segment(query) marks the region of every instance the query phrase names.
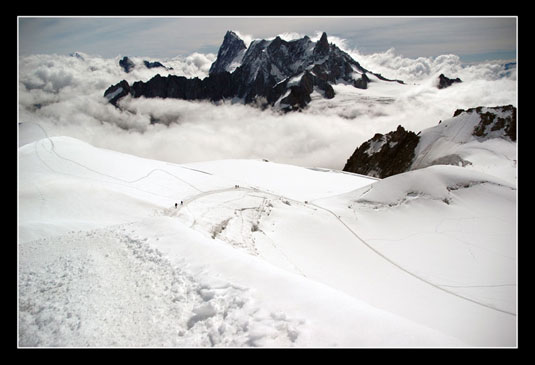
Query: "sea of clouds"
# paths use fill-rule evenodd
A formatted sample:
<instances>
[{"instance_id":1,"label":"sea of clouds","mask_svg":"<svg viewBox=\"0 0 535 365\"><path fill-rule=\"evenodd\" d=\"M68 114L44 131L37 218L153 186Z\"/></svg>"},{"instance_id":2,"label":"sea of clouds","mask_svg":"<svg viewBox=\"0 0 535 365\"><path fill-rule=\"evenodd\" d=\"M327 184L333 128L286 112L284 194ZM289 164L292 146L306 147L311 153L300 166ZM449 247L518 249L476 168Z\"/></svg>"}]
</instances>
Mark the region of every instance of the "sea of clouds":
<instances>
[{"instance_id":1,"label":"sea of clouds","mask_svg":"<svg viewBox=\"0 0 535 365\"><path fill-rule=\"evenodd\" d=\"M511 104L517 106L517 69L496 61L464 65L458 56L449 54L436 57L407 58L391 49L381 53L365 54L347 47L343 39L329 36L329 41L335 43L347 52L365 68L389 78L403 80L405 85L388 83L372 85L368 90L358 90L346 85L335 86L336 98L328 100L316 96L305 111L283 114L270 108L263 110L254 106L227 101L216 104L204 101L191 102L172 99L123 98L120 102L121 109L115 108L103 96L106 89L124 79L131 83L141 80L146 81L158 73L163 76L170 74L204 78L217 55L195 53L189 56L158 60L148 57L130 57L137 66L128 74L118 64L123 55L110 59L78 52L68 55L32 55L19 58L18 121L39 123L50 136L65 135L80 139L96 146L149 158L179 163L238 158L264 159L303 166L342 169L348 158L359 145L377 133L386 133L401 125L416 132L434 126L441 120L451 118L456 109ZM460 77L464 82L442 90L437 89L438 76L442 73L451 78ZM160 68L146 69L142 60L159 61L172 70ZM301 34L287 33L280 36L287 40L301 38ZM319 39L320 32L310 39Z\"/></svg>"}]
</instances>

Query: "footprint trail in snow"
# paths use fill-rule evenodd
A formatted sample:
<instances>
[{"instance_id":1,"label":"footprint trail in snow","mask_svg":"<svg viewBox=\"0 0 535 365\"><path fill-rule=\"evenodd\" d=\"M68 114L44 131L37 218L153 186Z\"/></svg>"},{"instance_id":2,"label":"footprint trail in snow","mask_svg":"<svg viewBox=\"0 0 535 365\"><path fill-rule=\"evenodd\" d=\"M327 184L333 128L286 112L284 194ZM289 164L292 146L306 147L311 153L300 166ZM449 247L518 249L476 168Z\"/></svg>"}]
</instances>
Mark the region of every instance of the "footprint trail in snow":
<instances>
[{"instance_id":1,"label":"footprint trail in snow","mask_svg":"<svg viewBox=\"0 0 535 365\"><path fill-rule=\"evenodd\" d=\"M288 319L284 313L271 313L256 306L247 289L225 282L216 285L199 281L188 272L187 267L180 267L166 259L158 250L150 247L146 238L136 236L130 223L96 230L72 232L59 236L21 243L19 247L19 333L21 346L80 346L159 347L178 346L189 347L291 346L299 335L299 321Z\"/></svg>"}]
</instances>

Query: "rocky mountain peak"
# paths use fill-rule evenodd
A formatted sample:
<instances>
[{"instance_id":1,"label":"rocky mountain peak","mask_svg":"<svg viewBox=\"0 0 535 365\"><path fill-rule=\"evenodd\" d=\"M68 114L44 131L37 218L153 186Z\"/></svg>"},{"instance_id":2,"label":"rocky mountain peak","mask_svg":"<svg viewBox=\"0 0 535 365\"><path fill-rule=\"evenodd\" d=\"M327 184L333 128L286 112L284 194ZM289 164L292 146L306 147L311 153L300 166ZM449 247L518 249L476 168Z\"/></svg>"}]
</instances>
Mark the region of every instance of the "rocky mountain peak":
<instances>
[{"instance_id":1,"label":"rocky mountain peak","mask_svg":"<svg viewBox=\"0 0 535 365\"><path fill-rule=\"evenodd\" d=\"M189 100L207 99L215 102L224 98L240 98L245 104L252 103L258 105L275 107L287 111L304 109L312 99L310 95L316 91L326 98L333 98L335 94L332 85L342 82L361 89L366 89L369 82L404 82L397 80L389 80L364 68L348 54L329 42L325 31L317 42L313 42L308 36L298 39L287 41L278 36L270 40L255 40L247 47L243 41L235 32L227 31L215 61L211 66L208 77L203 80L173 76L135 83L130 91L133 97L152 97L185 98ZM112 101L117 102L116 94ZM376 75L372 79L367 75ZM114 91L109 91L105 96L109 95ZM163 91L158 88L168 88Z\"/></svg>"},{"instance_id":2,"label":"rocky mountain peak","mask_svg":"<svg viewBox=\"0 0 535 365\"><path fill-rule=\"evenodd\" d=\"M229 30L225 35L222 45L219 49L216 61L212 64L208 74L210 74L228 71L229 72L233 71L232 67L234 63L239 63L243 54L247 47L241 38L234 32Z\"/></svg>"},{"instance_id":3,"label":"rocky mountain peak","mask_svg":"<svg viewBox=\"0 0 535 365\"><path fill-rule=\"evenodd\" d=\"M234 31L228 30L225 35L224 38L224 44L227 42L242 41L241 39Z\"/></svg>"},{"instance_id":4,"label":"rocky mountain peak","mask_svg":"<svg viewBox=\"0 0 535 365\"><path fill-rule=\"evenodd\" d=\"M440 74L439 77L439 82L437 87L440 89L442 89L446 88L450 86L454 83L461 83L462 81L461 79L457 77L458 78L452 79L447 77L443 74Z\"/></svg>"},{"instance_id":5,"label":"rocky mountain peak","mask_svg":"<svg viewBox=\"0 0 535 365\"><path fill-rule=\"evenodd\" d=\"M119 61L119 64L123 69L126 73L129 73L135 66L134 62L129 58L126 56Z\"/></svg>"}]
</instances>

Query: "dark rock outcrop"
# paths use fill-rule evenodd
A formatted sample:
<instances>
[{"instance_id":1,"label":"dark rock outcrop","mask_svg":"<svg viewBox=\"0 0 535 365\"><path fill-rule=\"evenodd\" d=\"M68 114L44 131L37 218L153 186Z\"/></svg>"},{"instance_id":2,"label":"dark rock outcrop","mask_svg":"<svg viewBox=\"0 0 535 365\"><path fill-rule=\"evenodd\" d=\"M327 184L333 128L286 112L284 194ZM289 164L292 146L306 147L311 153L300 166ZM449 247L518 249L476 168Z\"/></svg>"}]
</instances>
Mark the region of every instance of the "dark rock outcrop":
<instances>
[{"instance_id":1,"label":"dark rock outcrop","mask_svg":"<svg viewBox=\"0 0 535 365\"><path fill-rule=\"evenodd\" d=\"M119 64L123 69L126 73L129 73L132 69L136 67L135 63L129 58L126 56L119 61ZM160 62L158 61L151 62L146 60L143 60L143 64L146 68L150 69L155 68L163 68L167 70L173 70L173 68L171 67L167 67Z\"/></svg>"},{"instance_id":2,"label":"dark rock outcrop","mask_svg":"<svg viewBox=\"0 0 535 365\"><path fill-rule=\"evenodd\" d=\"M159 97L160 98L174 98L188 100L200 100L205 99L215 101L231 97L236 93L231 82L231 78L229 72L223 72L202 80L198 78L191 79L181 76L170 75L165 78L158 74L148 81L144 82L139 81L134 83L130 88L130 92L133 97L138 97L143 96L149 98Z\"/></svg>"},{"instance_id":3,"label":"dark rock outcrop","mask_svg":"<svg viewBox=\"0 0 535 365\"><path fill-rule=\"evenodd\" d=\"M163 68L167 70L173 70L173 68L171 67L167 67L158 61L151 62L146 60L143 61L143 62L146 68L150 69L155 68Z\"/></svg>"},{"instance_id":4,"label":"dark rock outcrop","mask_svg":"<svg viewBox=\"0 0 535 365\"><path fill-rule=\"evenodd\" d=\"M105 92L104 95L112 105L117 106L117 101L124 96L130 94L130 87L127 81L123 80L122 81L115 85L110 86Z\"/></svg>"},{"instance_id":5,"label":"dark rock outcrop","mask_svg":"<svg viewBox=\"0 0 535 365\"><path fill-rule=\"evenodd\" d=\"M385 135L381 134L377 134L371 139L365 142L358 148L348 160L343 170L360 174L381 178L404 172L408 170L415 156L414 150L418 144L420 137L413 132L407 131L400 125L396 130Z\"/></svg>"},{"instance_id":6,"label":"dark rock outcrop","mask_svg":"<svg viewBox=\"0 0 535 365\"><path fill-rule=\"evenodd\" d=\"M326 98L333 98L335 94L332 84L343 83L365 90L372 81L368 75L375 75L375 80L403 82L399 80L389 80L364 68L347 54L334 45L329 43L325 32L317 42L312 42L308 36L287 42L278 36L272 40L254 40L247 49L244 42L233 32L228 31L219 50L217 60L212 64L208 77L202 80L197 78L189 79L172 75L165 77L158 75L146 82L135 82L131 89L131 96L136 97L154 97L217 101L226 98L239 98L246 104L253 103L263 106L276 106L285 111L304 109L311 100L311 93L316 91Z\"/></svg>"},{"instance_id":7,"label":"dark rock outcrop","mask_svg":"<svg viewBox=\"0 0 535 365\"><path fill-rule=\"evenodd\" d=\"M454 83L460 83L463 81L459 78L451 79L447 77L443 74L440 74L439 77L439 81L438 88L441 89L446 88L450 86Z\"/></svg>"},{"instance_id":8,"label":"dark rock outcrop","mask_svg":"<svg viewBox=\"0 0 535 365\"><path fill-rule=\"evenodd\" d=\"M123 69L126 73L129 73L135 66L134 62L129 58L126 56L119 61L119 64Z\"/></svg>"}]
</instances>

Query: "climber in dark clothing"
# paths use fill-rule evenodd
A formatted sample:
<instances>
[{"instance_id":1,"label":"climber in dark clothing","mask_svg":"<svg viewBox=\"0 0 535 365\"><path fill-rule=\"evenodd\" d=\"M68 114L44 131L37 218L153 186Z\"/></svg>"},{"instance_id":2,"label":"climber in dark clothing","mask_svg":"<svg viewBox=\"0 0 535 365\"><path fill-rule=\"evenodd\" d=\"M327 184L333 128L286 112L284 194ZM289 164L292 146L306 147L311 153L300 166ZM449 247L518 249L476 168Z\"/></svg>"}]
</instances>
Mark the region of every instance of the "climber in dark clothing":
<instances>
[{"instance_id":1,"label":"climber in dark clothing","mask_svg":"<svg viewBox=\"0 0 535 365\"><path fill-rule=\"evenodd\" d=\"M175 208L177 208L178 204L176 202L175 204Z\"/></svg>"}]
</instances>

